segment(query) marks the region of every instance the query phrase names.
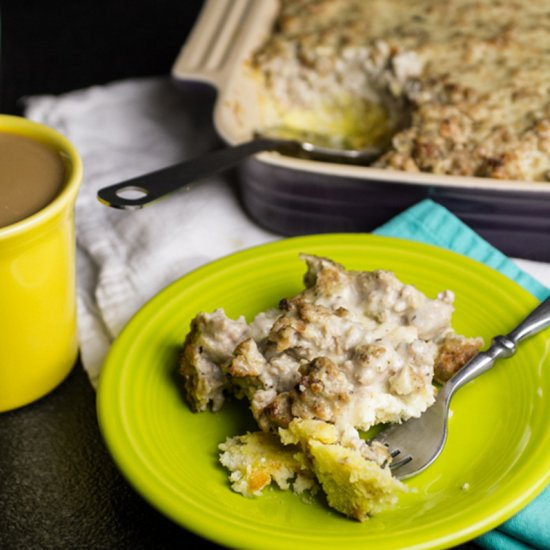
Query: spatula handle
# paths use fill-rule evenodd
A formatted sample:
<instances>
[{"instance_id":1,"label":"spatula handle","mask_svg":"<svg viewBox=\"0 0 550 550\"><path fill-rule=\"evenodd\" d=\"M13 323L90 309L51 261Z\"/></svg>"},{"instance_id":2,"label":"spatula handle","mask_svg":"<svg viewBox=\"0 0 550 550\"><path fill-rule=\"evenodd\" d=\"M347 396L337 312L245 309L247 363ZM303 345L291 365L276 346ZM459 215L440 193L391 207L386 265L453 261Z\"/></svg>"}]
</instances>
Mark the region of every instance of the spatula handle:
<instances>
[{"instance_id":1,"label":"spatula handle","mask_svg":"<svg viewBox=\"0 0 550 550\"><path fill-rule=\"evenodd\" d=\"M99 201L108 206L121 209L136 209L156 200L173 191L187 187L201 179L226 170L234 166L244 159L258 152L282 148L281 141L266 139L256 139L234 146L207 153L199 157L183 162L100 189L97 194Z\"/></svg>"}]
</instances>

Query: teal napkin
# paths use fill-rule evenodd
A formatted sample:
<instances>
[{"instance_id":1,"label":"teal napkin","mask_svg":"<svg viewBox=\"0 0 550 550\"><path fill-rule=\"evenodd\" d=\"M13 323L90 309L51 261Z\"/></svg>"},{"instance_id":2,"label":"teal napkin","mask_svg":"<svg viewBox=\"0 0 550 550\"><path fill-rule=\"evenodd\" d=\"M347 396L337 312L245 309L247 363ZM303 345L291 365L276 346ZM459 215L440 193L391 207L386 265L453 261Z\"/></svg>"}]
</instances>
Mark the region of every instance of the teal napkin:
<instances>
[{"instance_id":1,"label":"teal napkin","mask_svg":"<svg viewBox=\"0 0 550 550\"><path fill-rule=\"evenodd\" d=\"M491 245L445 208L430 200L425 200L403 212L373 232L376 234L410 239L446 248L484 263L506 275L541 300L550 295L550 290L522 270L506 256ZM517 514L498 528L476 539L476 543L489 550L518 550L531 549L550 550L550 487L547 487L536 499Z\"/></svg>"}]
</instances>

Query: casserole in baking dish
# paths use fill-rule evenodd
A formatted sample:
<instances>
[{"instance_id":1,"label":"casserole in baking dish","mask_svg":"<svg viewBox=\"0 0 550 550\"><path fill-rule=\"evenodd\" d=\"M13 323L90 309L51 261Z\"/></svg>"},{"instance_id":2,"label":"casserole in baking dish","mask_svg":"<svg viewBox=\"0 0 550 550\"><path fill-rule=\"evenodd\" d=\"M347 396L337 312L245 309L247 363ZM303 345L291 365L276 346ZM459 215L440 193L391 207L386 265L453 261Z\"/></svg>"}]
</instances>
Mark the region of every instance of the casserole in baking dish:
<instances>
[{"instance_id":1,"label":"casserole in baking dish","mask_svg":"<svg viewBox=\"0 0 550 550\"><path fill-rule=\"evenodd\" d=\"M485 51L472 50L470 64L462 69L459 79L447 79L447 84L475 77L484 81L479 90L487 92L487 82L493 80L500 95L500 144L483 127L483 120L464 112L481 104L480 98L448 106L441 98L457 91L455 86L442 89L440 83L431 88L425 82L418 88L418 73L446 59L456 74L465 59L454 54L454 58L441 47L429 50L423 42L427 33L420 13L412 13L410 6L393 14L387 10L400 2L333 0L306 3L301 0L293 0L273 31L281 7L276 0L208 0L194 29L173 67L173 76L178 82L201 81L213 86L219 91L214 114L215 128L228 144L246 141L265 123L265 86L258 77L257 65L267 67L277 79L277 89L284 89L282 75L296 70L296 48L285 53L287 34L300 34L292 25L299 11L309 5L326 10L343 10L352 6L367 6L395 34L397 25L399 38L405 44L414 44L420 60L411 61L409 51L399 52L400 43L387 35L389 57L380 65L387 68L394 65L411 77L390 83L398 101L382 103L389 115L405 101L416 126L413 130L397 128L392 147L376 167L356 166L287 157L274 153L264 153L242 164L239 170L242 195L249 213L263 225L282 234L342 231L368 231L422 198L431 197L447 207L491 242L508 254L550 259L550 183L546 182L547 144L544 127L531 119L531 150L523 163L510 160L526 147L525 142L507 134L505 126L525 122L520 110L534 104L534 100L523 97L520 92L538 90L545 99L548 86L542 73L536 85L526 89L520 80L516 91L508 84L517 78L518 64L525 67L527 59L513 49L514 62L505 70L479 75L472 69L483 55L481 66L488 66L506 44L498 44ZM471 120L480 135L464 146L449 120L462 125ZM483 7L487 2L467 2L460 0L456 2L465 14L456 9L453 16L465 18L473 25L477 19L470 13L473 6ZM415 10L430 8L438 13L440 27L451 16L449 10L435 10L441 3L434 0L415 3ZM296 39L316 51L325 44L312 39L315 30L307 29ZM452 136L437 147L440 134L433 138L433 127L443 128ZM525 25L531 25L544 5L536 2ZM484 21L483 33L490 37L492 26L501 13L493 13L493 20ZM544 119L546 106L542 105L538 112L526 111L529 117ZM451 25L456 36L477 30L463 25L458 30ZM539 68L534 61L527 72L533 82ZM409 55L405 70L397 60L401 54ZM503 178L532 178L540 181L523 181ZM329 27L334 36L337 22L331 21ZM437 101L425 101L430 92ZM514 45L513 29L507 39ZM359 34L366 32L367 26L359 26ZM495 68L501 65L500 59L493 60ZM315 55L307 63L316 64ZM301 121L298 115L289 120ZM501 31L499 40L506 41Z\"/></svg>"}]
</instances>

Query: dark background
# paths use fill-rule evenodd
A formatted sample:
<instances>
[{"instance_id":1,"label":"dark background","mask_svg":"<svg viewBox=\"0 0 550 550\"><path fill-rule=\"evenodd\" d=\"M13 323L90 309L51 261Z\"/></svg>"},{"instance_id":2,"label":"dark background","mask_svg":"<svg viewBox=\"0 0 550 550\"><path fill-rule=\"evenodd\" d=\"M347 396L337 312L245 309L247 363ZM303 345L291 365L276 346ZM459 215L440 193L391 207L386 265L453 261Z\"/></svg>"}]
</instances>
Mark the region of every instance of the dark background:
<instances>
[{"instance_id":1,"label":"dark background","mask_svg":"<svg viewBox=\"0 0 550 550\"><path fill-rule=\"evenodd\" d=\"M124 78L169 74L172 65L204 1L202 0L0 0L0 110L4 113L20 114L22 110L20 99L27 95L60 93Z\"/></svg>"},{"instance_id":2,"label":"dark background","mask_svg":"<svg viewBox=\"0 0 550 550\"><path fill-rule=\"evenodd\" d=\"M64 383L48 396L22 409L0 414L0 550L65 549L157 549L182 547L199 548L214 547L172 523L149 506L126 482L115 467L102 442L95 415L95 394L79 362ZM126 78L169 74L172 65L202 5L202 0L41 0L1 0L0 5L0 112L22 115L24 96L41 94L55 94Z\"/></svg>"}]
</instances>

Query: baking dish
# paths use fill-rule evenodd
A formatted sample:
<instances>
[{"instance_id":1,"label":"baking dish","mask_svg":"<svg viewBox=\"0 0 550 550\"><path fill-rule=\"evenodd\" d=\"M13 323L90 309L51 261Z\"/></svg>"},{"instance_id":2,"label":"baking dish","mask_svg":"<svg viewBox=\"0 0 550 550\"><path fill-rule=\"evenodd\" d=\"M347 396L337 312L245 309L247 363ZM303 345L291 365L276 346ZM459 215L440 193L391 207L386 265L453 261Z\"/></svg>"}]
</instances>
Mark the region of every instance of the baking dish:
<instances>
[{"instance_id":1,"label":"baking dish","mask_svg":"<svg viewBox=\"0 0 550 550\"><path fill-rule=\"evenodd\" d=\"M280 234L287 235L344 231L359 232L370 231L406 208L425 198L430 198L446 207L495 246L509 255L550 261L550 183L497 180L485 178L412 173L392 170L287 157L276 153L263 153L242 163L238 169L238 177L243 203L250 216L263 226ZM212 118L217 132L226 143L235 144L250 139L259 124L258 87L246 62L254 50L269 35L278 7L277 0L207 0L192 31L173 65L172 76L179 85L195 82L203 83L218 91Z\"/></svg>"}]
</instances>

